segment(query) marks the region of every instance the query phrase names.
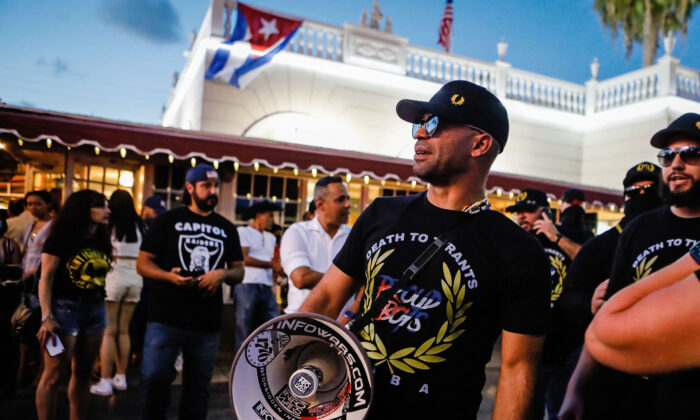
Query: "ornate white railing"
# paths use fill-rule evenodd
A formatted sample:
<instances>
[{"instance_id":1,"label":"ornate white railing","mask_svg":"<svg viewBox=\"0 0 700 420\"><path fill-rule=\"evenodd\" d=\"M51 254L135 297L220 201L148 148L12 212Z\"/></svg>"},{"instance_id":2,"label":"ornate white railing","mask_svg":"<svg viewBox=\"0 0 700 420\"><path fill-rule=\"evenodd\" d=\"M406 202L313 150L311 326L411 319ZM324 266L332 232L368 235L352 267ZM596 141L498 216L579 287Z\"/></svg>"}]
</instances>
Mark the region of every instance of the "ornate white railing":
<instances>
[{"instance_id":1,"label":"ornate white railing","mask_svg":"<svg viewBox=\"0 0 700 420\"><path fill-rule=\"evenodd\" d=\"M494 64L442 52L417 46L407 46L406 75L410 77L442 83L457 79L470 81L495 92L496 88L496 68Z\"/></svg>"},{"instance_id":2,"label":"ornate white railing","mask_svg":"<svg viewBox=\"0 0 700 420\"><path fill-rule=\"evenodd\" d=\"M658 96L659 66L655 65L618 76L599 83L596 89L595 107L595 111L600 111L618 107L624 105L637 102Z\"/></svg>"},{"instance_id":3,"label":"ornate white railing","mask_svg":"<svg viewBox=\"0 0 700 420\"><path fill-rule=\"evenodd\" d=\"M661 96L673 95L700 102L700 72L677 64L677 60L671 56L673 45L667 46L666 55L660 58L657 64L603 81L595 80L598 70L592 71L594 78L585 86L513 68L505 61L486 62L413 45L408 45L408 39L393 34L354 25L339 27L306 19L287 46L287 51L334 61L370 67L418 79L441 83L457 79L468 80L484 87L501 97L576 114L586 114L603 111ZM219 36L231 29L231 13L235 8L235 1L219 0L213 0L210 12L211 25L203 25L197 40L208 32L214 36ZM503 43L502 59L505 54L507 44Z\"/></svg>"},{"instance_id":4,"label":"ornate white railing","mask_svg":"<svg viewBox=\"0 0 700 420\"><path fill-rule=\"evenodd\" d=\"M343 29L339 27L333 26L311 21L305 21L287 46L287 50L297 53L337 61L342 61L343 35Z\"/></svg>"},{"instance_id":5,"label":"ornate white railing","mask_svg":"<svg viewBox=\"0 0 700 420\"><path fill-rule=\"evenodd\" d=\"M512 99L547 107L575 113L583 114L585 110L585 106L586 92L583 86L568 82L535 74L521 70L509 68L506 83L506 97Z\"/></svg>"},{"instance_id":6,"label":"ornate white railing","mask_svg":"<svg viewBox=\"0 0 700 420\"><path fill-rule=\"evenodd\" d=\"M700 102L700 72L691 68L682 66L678 66L676 76L676 95L681 97Z\"/></svg>"}]
</instances>

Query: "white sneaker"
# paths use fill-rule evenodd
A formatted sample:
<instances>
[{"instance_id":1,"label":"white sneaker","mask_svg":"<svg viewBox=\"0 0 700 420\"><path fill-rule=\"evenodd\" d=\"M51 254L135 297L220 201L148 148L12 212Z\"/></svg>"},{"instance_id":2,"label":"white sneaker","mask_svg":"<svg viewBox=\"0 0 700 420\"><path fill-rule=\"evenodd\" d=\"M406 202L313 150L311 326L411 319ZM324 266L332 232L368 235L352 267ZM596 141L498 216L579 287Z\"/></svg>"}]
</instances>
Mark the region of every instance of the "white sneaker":
<instances>
[{"instance_id":1,"label":"white sneaker","mask_svg":"<svg viewBox=\"0 0 700 420\"><path fill-rule=\"evenodd\" d=\"M111 380L111 384L114 390L123 391L127 390L127 383L125 374L115 374L115 375Z\"/></svg>"},{"instance_id":2,"label":"white sneaker","mask_svg":"<svg viewBox=\"0 0 700 420\"><path fill-rule=\"evenodd\" d=\"M110 379L106 378L101 378L99 382L95 384L90 387L90 392L97 395L104 396L110 396L113 394L112 383Z\"/></svg>"},{"instance_id":3,"label":"white sneaker","mask_svg":"<svg viewBox=\"0 0 700 420\"><path fill-rule=\"evenodd\" d=\"M177 372L181 372L183 368L183 357L182 352L180 352L175 362L174 367L175 368Z\"/></svg>"}]
</instances>

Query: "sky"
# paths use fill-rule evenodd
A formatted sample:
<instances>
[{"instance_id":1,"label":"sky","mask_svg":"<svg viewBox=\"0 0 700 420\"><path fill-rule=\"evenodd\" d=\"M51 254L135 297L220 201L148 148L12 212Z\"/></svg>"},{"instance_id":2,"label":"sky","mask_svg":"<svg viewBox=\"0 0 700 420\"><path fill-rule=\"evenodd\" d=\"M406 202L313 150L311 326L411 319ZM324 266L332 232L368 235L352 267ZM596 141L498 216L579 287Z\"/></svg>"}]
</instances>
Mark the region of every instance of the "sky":
<instances>
[{"instance_id":1,"label":"sky","mask_svg":"<svg viewBox=\"0 0 700 420\"><path fill-rule=\"evenodd\" d=\"M8 104L150 124L159 124L162 106L166 103L175 71L180 72L186 61L183 53L190 45L189 32L199 29L210 2L206 0L0 0L0 101ZM595 56L601 62L599 79L604 80L641 67L641 45L636 45L628 62L620 36L615 43L593 9L593 0L502 0L480 1L454 0L453 53L490 62L497 60L496 44L503 38L509 45L506 59L513 67L577 83L583 83L590 78L590 64ZM410 44L438 49L438 26L445 4L444 0L380 0L381 11L392 18L394 33L408 38ZM246 3L338 26L344 23L358 23L363 9L372 10L372 0L250 0ZM683 65L700 70L700 54L690 54L700 50L700 6L691 17L687 40L679 33L674 53Z\"/></svg>"}]
</instances>

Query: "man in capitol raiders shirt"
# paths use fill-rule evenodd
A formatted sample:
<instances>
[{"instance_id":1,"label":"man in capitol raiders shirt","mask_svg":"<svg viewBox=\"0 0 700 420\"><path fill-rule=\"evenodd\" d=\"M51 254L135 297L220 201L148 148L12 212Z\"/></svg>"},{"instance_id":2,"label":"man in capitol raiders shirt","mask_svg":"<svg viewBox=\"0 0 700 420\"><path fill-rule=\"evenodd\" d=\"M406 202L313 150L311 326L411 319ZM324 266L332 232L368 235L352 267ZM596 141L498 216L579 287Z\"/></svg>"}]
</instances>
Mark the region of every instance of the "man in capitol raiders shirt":
<instances>
[{"instance_id":1,"label":"man in capitol raiders shirt","mask_svg":"<svg viewBox=\"0 0 700 420\"><path fill-rule=\"evenodd\" d=\"M219 178L215 169L207 164L199 164L186 173L184 206L169 211L159 216L145 234L137 262L137 273L153 281L144 344L142 367L143 419L165 419L170 397L170 385L178 373L173 367L180 351L183 356L183 390L180 399L179 418L206 418L208 408L209 388L218 346L222 307L222 282L233 284L243 278L243 258L235 226L225 218L214 211L218 201Z\"/></svg>"},{"instance_id":2,"label":"man in capitol raiders shirt","mask_svg":"<svg viewBox=\"0 0 700 420\"><path fill-rule=\"evenodd\" d=\"M274 212L279 210L279 207L267 201L263 201L255 204L248 209L247 217L251 219L249 226L238 227L238 231L246 268L243 282L233 288L234 305L236 312L235 345L237 351L248 336L259 326L280 314L279 308L271 288L273 284L273 272L281 272L281 266L278 259L274 258L276 239L274 235L268 231L274 222Z\"/></svg>"},{"instance_id":3,"label":"man in capitol raiders shirt","mask_svg":"<svg viewBox=\"0 0 700 420\"><path fill-rule=\"evenodd\" d=\"M280 255L284 269L290 277L291 281L289 285L288 302L285 312L292 313L296 312L314 287L320 280L330 266L335 256L342 247L350 231L347 225L350 206L350 197L346 186L340 177L334 176L327 176L319 179L314 189L314 202L316 206L315 217L311 220L296 223L289 227L282 239Z\"/></svg>"}]
</instances>

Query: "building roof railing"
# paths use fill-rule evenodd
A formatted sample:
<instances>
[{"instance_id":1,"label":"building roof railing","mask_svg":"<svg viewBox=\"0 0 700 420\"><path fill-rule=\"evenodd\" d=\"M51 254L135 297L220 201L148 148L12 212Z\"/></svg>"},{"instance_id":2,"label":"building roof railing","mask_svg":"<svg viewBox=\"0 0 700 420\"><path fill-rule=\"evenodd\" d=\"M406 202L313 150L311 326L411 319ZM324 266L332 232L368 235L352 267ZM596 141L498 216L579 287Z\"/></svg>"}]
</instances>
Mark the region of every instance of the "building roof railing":
<instances>
[{"instance_id":1,"label":"building roof railing","mask_svg":"<svg viewBox=\"0 0 700 420\"><path fill-rule=\"evenodd\" d=\"M679 65L679 60L671 55L675 42L671 36L664 39L665 55L658 59L656 64L602 81L597 80L599 65L596 58L591 65L591 79L583 85L514 68L504 60L508 45L502 41L498 44L499 60L493 63L408 44L407 38L363 26L345 24L341 27L310 20L305 20L302 26L286 48L290 52L371 68L413 78L440 83L457 79L468 80L485 87L500 97L575 114L587 115L662 96L676 96L700 103L700 71ZM198 37L221 37L230 27L232 13L237 2L225 0L212 0L212 4Z\"/></svg>"}]
</instances>

